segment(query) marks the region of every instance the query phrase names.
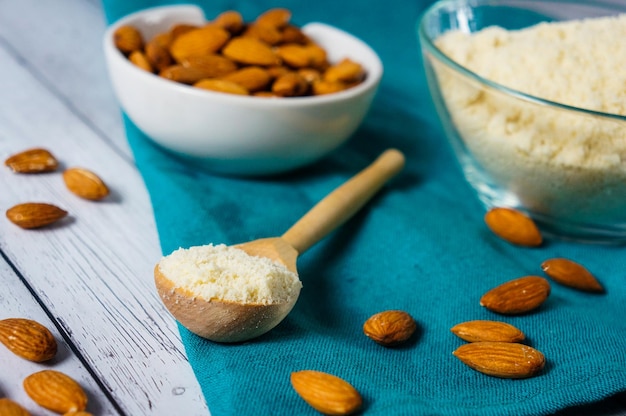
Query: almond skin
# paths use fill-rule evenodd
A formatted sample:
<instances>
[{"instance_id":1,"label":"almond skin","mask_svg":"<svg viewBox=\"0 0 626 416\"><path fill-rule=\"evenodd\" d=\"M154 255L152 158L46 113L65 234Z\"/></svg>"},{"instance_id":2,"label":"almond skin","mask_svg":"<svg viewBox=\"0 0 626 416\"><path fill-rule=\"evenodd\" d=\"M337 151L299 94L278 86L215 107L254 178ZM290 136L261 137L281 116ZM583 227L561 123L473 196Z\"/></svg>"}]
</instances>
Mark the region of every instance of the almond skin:
<instances>
[{"instance_id":1,"label":"almond skin","mask_svg":"<svg viewBox=\"0 0 626 416\"><path fill-rule=\"evenodd\" d=\"M33 229L43 227L51 224L67 216L67 211L64 210L54 205L46 203L24 203L13 206L6 211L6 217L12 222L22 228L27 229Z\"/></svg>"},{"instance_id":2,"label":"almond skin","mask_svg":"<svg viewBox=\"0 0 626 416\"><path fill-rule=\"evenodd\" d=\"M490 310L497 313L509 315L526 313L539 307L549 296L551 289L549 282L545 278L538 276L527 276L509 281L490 290L481 297L480 304Z\"/></svg>"},{"instance_id":3,"label":"almond skin","mask_svg":"<svg viewBox=\"0 0 626 416\"><path fill-rule=\"evenodd\" d=\"M470 342L492 341L495 342L519 342L524 340L525 336L523 332L514 326L504 322L493 321L489 320L474 320L457 324L451 328L451 332L463 340Z\"/></svg>"},{"instance_id":4,"label":"almond skin","mask_svg":"<svg viewBox=\"0 0 626 416\"><path fill-rule=\"evenodd\" d=\"M362 398L356 389L350 384L344 380L336 376L324 372L308 370L291 373L291 383L294 389L306 403L318 411L326 415L348 415L353 413L360 409L362 405Z\"/></svg>"},{"instance_id":5,"label":"almond skin","mask_svg":"<svg viewBox=\"0 0 626 416\"><path fill-rule=\"evenodd\" d=\"M40 148L32 148L6 158L5 165L17 173L38 173L55 171L58 167L59 164L57 159L53 156L51 152L46 149Z\"/></svg>"},{"instance_id":6,"label":"almond skin","mask_svg":"<svg viewBox=\"0 0 626 416\"><path fill-rule=\"evenodd\" d=\"M398 310L388 310L376 314L372 316L364 323L363 328L364 334L377 343L387 347L396 346L405 342L414 334L417 328L415 320L406 312Z\"/></svg>"},{"instance_id":7,"label":"almond skin","mask_svg":"<svg viewBox=\"0 0 626 416\"><path fill-rule=\"evenodd\" d=\"M585 267L578 263L565 258L554 258L544 261L541 265L542 270L557 283L583 291L600 293L604 292L604 288L598 281L593 274L588 271Z\"/></svg>"},{"instance_id":8,"label":"almond skin","mask_svg":"<svg viewBox=\"0 0 626 416\"><path fill-rule=\"evenodd\" d=\"M43 325L33 320L21 318L7 318L0 321L0 343L4 344L7 348L17 355L28 360L36 362L43 362L51 359L56 355L57 349L57 343L52 333Z\"/></svg>"},{"instance_id":9,"label":"almond skin","mask_svg":"<svg viewBox=\"0 0 626 416\"><path fill-rule=\"evenodd\" d=\"M0 398L0 416L28 416L31 414L27 410L15 402L7 398Z\"/></svg>"},{"instance_id":10,"label":"almond skin","mask_svg":"<svg viewBox=\"0 0 626 416\"><path fill-rule=\"evenodd\" d=\"M487 375L502 378L518 379L531 377L536 375L545 367L545 357L541 352L529 346L520 343L500 342L475 342L462 345L452 353L471 368Z\"/></svg>"},{"instance_id":11,"label":"almond skin","mask_svg":"<svg viewBox=\"0 0 626 416\"><path fill-rule=\"evenodd\" d=\"M43 370L32 374L25 378L23 382L23 387L28 396L39 405L49 410L62 414L74 411L85 411L87 404L87 396L83 389L74 379L63 373L53 370Z\"/></svg>"},{"instance_id":12,"label":"almond skin","mask_svg":"<svg viewBox=\"0 0 626 416\"><path fill-rule=\"evenodd\" d=\"M521 246L534 247L540 246L544 239L535 223L531 218L520 211L510 208L497 207L491 209L486 213L484 218L485 222L492 232L501 238L513 244Z\"/></svg>"},{"instance_id":13,"label":"almond skin","mask_svg":"<svg viewBox=\"0 0 626 416\"><path fill-rule=\"evenodd\" d=\"M67 188L76 195L82 198L90 200L100 200L109 195L109 189L102 179L94 173L84 168L69 168L63 172L63 178Z\"/></svg>"}]
</instances>

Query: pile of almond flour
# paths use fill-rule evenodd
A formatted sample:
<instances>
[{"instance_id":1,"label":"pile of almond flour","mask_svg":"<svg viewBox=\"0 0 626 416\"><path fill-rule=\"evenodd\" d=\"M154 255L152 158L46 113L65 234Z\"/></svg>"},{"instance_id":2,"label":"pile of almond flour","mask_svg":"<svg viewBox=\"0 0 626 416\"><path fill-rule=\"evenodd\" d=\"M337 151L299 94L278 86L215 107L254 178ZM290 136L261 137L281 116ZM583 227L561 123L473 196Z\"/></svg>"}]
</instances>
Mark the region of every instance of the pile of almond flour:
<instances>
[{"instance_id":1,"label":"pile of almond flour","mask_svg":"<svg viewBox=\"0 0 626 416\"><path fill-rule=\"evenodd\" d=\"M523 101L470 81L433 61L441 87L444 100L458 130L470 152L498 186L511 190L523 205L533 212L565 221L608 226L618 224L626 228L626 119L591 116ZM586 109L626 116L626 47L618 39L626 39L626 15L561 22L542 23L519 31L509 31L495 26L472 34L455 31L448 32L437 39L436 45L453 60L491 81L540 98Z\"/></svg>"}]
</instances>

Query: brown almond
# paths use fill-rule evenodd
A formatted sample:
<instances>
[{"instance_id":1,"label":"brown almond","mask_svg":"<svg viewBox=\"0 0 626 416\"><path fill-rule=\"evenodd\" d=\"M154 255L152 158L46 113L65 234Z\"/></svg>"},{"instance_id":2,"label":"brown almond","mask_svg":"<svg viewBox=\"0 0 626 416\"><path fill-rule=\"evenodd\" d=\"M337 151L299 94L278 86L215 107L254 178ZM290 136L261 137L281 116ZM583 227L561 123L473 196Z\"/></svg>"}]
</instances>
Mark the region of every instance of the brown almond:
<instances>
[{"instance_id":1,"label":"brown almond","mask_svg":"<svg viewBox=\"0 0 626 416\"><path fill-rule=\"evenodd\" d=\"M269 85L271 78L267 70L256 66L249 66L236 71L221 77L221 79L237 83L250 92L256 92L264 89Z\"/></svg>"},{"instance_id":2,"label":"brown almond","mask_svg":"<svg viewBox=\"0 0 626 416\"><path fill-rule=\"evenodd\" d=\"M324 80L331 82L340 82L349 83L358 82L363 79L365 72L363 67L358 63L348 58L346 58L336 64L331 66L324 72L323 76Z\"/></svg>"},{"instance_id":3,"label":"brown almond","mask_svg":"<svg viewBox=\"0 0 626 416\"><path fill-rule=\"evenodd\" d=\"M551 289L549 282L545 278L538 276L527 276L515 279L504 283L490 290L481 297L480 304L490 310L497 313L509 315L526 313L538 308L549 296Z\"/></svg>"},{"instance_id":4,"label":"brown almond","mask_svg":"<svg viewBox=\"0 0 626 416\"><path fill-rule=\"evenodd\" d=\"M153 72L153 68L151 64L144 53L140 51L134 51L128 56L129 61L139 68L151 73Z\"/></svg>"},{"instance_id":5,"label":"brown almond","mask_svg":"<svg viewBox=\"0 0 626 416\"><path fill-rule=\"evenodd\" d=\"M143 49L144 41L142 36L138 29L130 25L123 25L116 29L113 35L114 44L122 53L126 54Z\"/></svg>"},{"instance_id":6,"label":"brown almond","mask_svg":"<svg viewBox=\"0 0 626 416\"><path fill-rule=\"evenodd\" d=\"M306 403L318 411L327 415L348 415L353 413L360 409L362 405L362 397L354 387L344 380L336 376L323 372L311 370L305 370L291 373L291 383L294 389Z\"/></svg>"},{"instance_id":7,"label":"brown almond","mask_svg":"<svg viewBox=\"0 0 626 416\"><path fill-rule=\"evenodd\" d=\"M173 64L173 60L169 52L169 40L165 40L162 36L157 36L145 45L145 55L152 68L158 72ZM164 35L169 39L169 34L165 33Z\"/></svg>"},{"instance_id":8,"label":"brown almond","mask_svg":"<svg viewBox=\"0 0 626 416\"><path fill-rule=\"evenodd\" d=\"M282 29L282 42L287 43L306 44L310 42L310 40L299 27L289 24Z\"/></svg>"},{"instance_id":9,"label":"brown almond","mask_svg":"<svg viewBox=\"0 0 626 416\"><path fill-rule=\"evenodd\" d=\"M168 32L170 40L169 44L171 47L171 42L172 42L181 35L200 28L199 26L185 23L180 23L172 26L169 32Z\"/></svg>"},{"instance_id":10,"label":"brown almond","mask_svg":"<svg viewBox=\"0 0 626 416\"><path fill-rule=\"evenodd\" d=\"M198 29L194 29L177 36L172 42L170 46L170 53L177 62L181 62L185 59L194 56L210 54L214 54L218 51L227 43L230 38L230 33L224 29L220 27L212 25L208 25Z\"/></svg>"},{"instance_id":11,"label":"brown almond","mask_svg":"<svg viewBox=\"0 0 626 416\"><path fill-rule=\"evenodd\" d=\"M0 398L0 416L30 416L30 413L19 404L7 398Z\"/></svg>"},{"instance_id":12,"label":"brown almond","mask_svg":"<svg viewBox=\"0 0 626 416\"><path fill-rule=\"evenodd\" d=\"M252 37L239 37L230 40L222 50L223 55L237 62L248 65L268 66L277 65L280 63L280 59L268 44Z\"/></svg>"},{"instance_id":13,"label":"brown almond","mask_svg":"<svg viewBox=\"0 0 626 416\"><path fill-rule=\"evenodd\" d=\"M520 211L511 208L497 207L489 210L484 217L485 222L492 232L501 238L513 244L523 246L533 247L540 246L543 240L541 233L535 223L531 218Z\"/></svg>"},{"instance_id":14,"label":"brown almond","mask_svg":"<svg viewBox=\"0 0 626 416\"><path fill-rule=\"evenodd\" d=\"M245 26L245 23L242 16L239 12L233 10L229 10L219 14L213 21L212 23L218 26L223 28L232 34L237 34L242 31Z\"/></svg>"},{"instance_id":15,"label":"brown almond","mask_svg":"<svg viewBox=\"0 0 626 416\"><path fill-rule=\"evenodd\" d=\"M242 36L255 38L269 45L275 45L283 41L283 35L279 29L273 26L260 24L252 24L247 27Z\"/></svg>"},{"instance_id":16,"label":"brown almond","mask_svg":"<svg viewBox=\"0 0 626 416\"><path fill-rule=\"evenodd\" d=\"M542 270L557 283L580 290L590 292L604 292L604 288L599 282L593 274L580 264L571 260L564 258L553 258L545 261L541 264Z\"/></svg>"},{"instance_id":17,"label":"brown almond","mask_svg":"<svg viewBox=\"0 0 626 416\"><path fill-rule=\"evenodd\" d=\"M100 200L108 196L110 192L107 186L99 176L87 169L75 167L64 170L63 177L66 187L74 194L82 198L90 200Z\"/></svg>"},{"instance_id":18,"label":"brown almond","mask_svg":"<svg viewBox=\"0 0 626 416\"><path fill-rule=\"evenodd\" d=\"M54 205L46 203L24 203L13 206L6 211L6 217L12 222L18 226L25 229L31 229L43 227L51 224L63 218L67 215L68 212Z\"/></svg>"},{"instance_id":19,"label":"brown almond","mask_svg":"<svg viewBox=\"0 0 626 416\"><path fill-rule=\"evenodd\" d=\"M406 312L398 310L388 310L376 314L372 316L364 323L363 328L364 334L377 343L387 347L400 345L408 340L416 332L417 325L414 319Z\"/></svg>"},{"instance_id":20,"label":"brown almond","mask_svg":"<svg viewBox=\"0 0 626 416\"><path fill-rule=\"evenodd\" d=\"M297 97L306 95L309 89L309 84L301 75L295 72L288 72L275 80L271 89L274 94L281 97Z\"/></svg>"},{"instance_id":21,"label":"brown almond","mask_svg":"<svg viewBox=\"0 0 626 416\"><path fill-rule=\"evenodd\" d=\"M200 74L202 74L202 78L211 78L220 77L235 72L238 68L237 64L228 58L215 54L209 54L211 55L206 55L190 57L184 60L181 64L185 67L194 69Z\"/></svg>"},{"instance_id":22,"label":"brown almond","mask_svg":"<svg viewBox=\"0 0 626 416\"><path fill-rule=\"evenodd\" d=\"M312 59L310 51L307 47L301 45L295 44L285 44L277 47L276 52L285 64L293 68L299 68L310 67L312 64Z\"/></svg>"},{"instance_id":23,"label":"brown almond","mask_svg":"<svg viewBox=\"0 0 626 416\"><path fill-rule=\"evenodd\" d=\"M206 79L198 82L194 84L194 88L195 87L212 91L232 94L241 95L249 95L249 91L240 85L234 82L225 80L217 79Z\"/></svg>"},{"instance_id":24,"label":"brown almond","mask_svg":"<svg viewBox=\"0 0 626 416\"><path fill-rule=\"evenodd\" d=\"M87 404L87 395L79 384L69 376L61 372L53 370L43 370L32 374L25 378L23 382L24 389L28 396L39 405L54 412L62 414L74 411L85 411Z\"/></svg>"},{"instance_id":25,"label":"brown almond","mask_svg":"<svg viewBox=\"0 0 626 416\"><path fill-rule=\"evenodd\" d=\"M266 11L259 15L256 19L256 23L263 25L272 26L279 28L283 28L288 24L290 20L292 15L291 11L285 8L273 8Z\"/></svg>"},{"instance_id":26,"label":"brown almond","mask_svg":"<svg viewBox=\"0 0 626 416\"><path fill-rule=\"evenodd\" d=\"M451 328L451 332L463 340L470 342L492 341L495 342L522 342L525 338L524 333L513 325L503 322L487 320L474 320L457 324Z\"/></svg>"},{"instance_id":27,"label":"brown almond","mask_svg":"<svg viewBox=\"0 0 626 416\"><path fill-rule=\"evenodd\" d=\"M22 318L7 318L0 321L0 342L15 354L25 359L35 362L43 362L51 359L56 355L57 349L57 343L52 333L43 325L33 320Z\"/></svg>"},{"instance_id":28,"label":"brown almond","mask_svg":"<svg viewBox=\"0 0 626 416\"><path fill-rule=\"evenodd\" d=\"M333 82L322 80L314 80L312 84L312 91L313 95L322 95L336 93L345 90L347 87L345 83L339 82Z\"/></svg>"},{"instance_id":29,"label":"brown almond","mask_svg":"<svg viewBox=\"0 0 626 416\"><path fill-rule=\"evenodd\" d=\"M545 357L541 352L527 345L518 343L502 342L475 342L465 344L461 346L453 352L454 355L471 368L487 375L502 378L518 379L531 377L536 375L545 367Z\"/></svg>"},{"instance_id":30,"label":"brown almond","mask_svg":"<svg viewBox=\"0 0 626 416\"><path fill-rule=\"evenodd\" d=\"M51 152L43 148L32 148L13 155L5 160L5 165L17 173L38 173L55 171L58 167L59 164L57 159L53 156Z\"/></svg>"}]
</instances>

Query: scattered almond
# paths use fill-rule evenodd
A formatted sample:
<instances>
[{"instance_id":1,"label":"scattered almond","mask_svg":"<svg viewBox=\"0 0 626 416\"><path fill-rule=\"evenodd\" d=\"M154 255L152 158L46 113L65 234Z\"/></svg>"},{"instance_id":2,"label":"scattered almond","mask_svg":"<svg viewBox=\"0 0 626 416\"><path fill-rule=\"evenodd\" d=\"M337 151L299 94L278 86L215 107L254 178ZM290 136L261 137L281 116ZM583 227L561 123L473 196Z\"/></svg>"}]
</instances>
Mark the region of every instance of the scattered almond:
<instances>
[{"instance_id":1,"label":"scattered almond","mask_svg":"<svg viewBox=\"0 0 626 416\"><path fill-rule=\"evenodd\" d=\"M324 372L308 370L291 373L291 383L294 389L306 403L318 411L327 415L349 415L359 410L362 405L362 398L356 389L350 384L344 380L336 376Z\"/></svg>"},{"instance_id":2,"label":"scattered almond","mask_svg":"<svg viewBox=\"0 0 626 416\"><path fill-rule=\"evenodd\" d=\"M364 323L363 328L364 334L380 345L387 346L396 346L408 340L416 332L417 325L414 319L406 312L398 310L388 310L376 314L372 316Z\"/></svg>"},{"instance_id":3,"label":"scattered almond","mask_svg":"<svg viewBox=\"0 0 626 416\"><path fill-rule=\"evenodd\" d=\"M550 284L545 278L538 276L524 276L504 283L490 290L481 297L480 304L490 310L497 313L510 315L526 313L535 309L545 302L549 295L551 290Z\"/></svg>"},{"instance_id":4,"label":"scattered almond","mask_svg":"<svg viewBox=\"0 0 626 416\"><path fill-rule=\"evenodd\" d=\"M531 218L520 211L510 208L497 207L489 210L485 215L484 220L493 233L505 240L516 245L533 247L541 245L543 240L541 233L535 223Z\"/></svg>"},{"instance_id":5,"label":"scattered almond","mask_svg":"<svg viewBox=\"0 0 626 416\"><path fill-rule=\"evenodd\" d=\"M68 212L54 205L46 203L24 203L13 206L6 211L6 217L13 223L22 228L31 229L43 227L51 224L63 218L67 215Z\"/></svg>"},{"instance_id":6,"label":"scattered almond","mask_svg":"<svg viewBox=\"0 0 626 416\"><path fill-rule=\"evenodd\" d=\"M113 37L115 46L122 52L126 54L130 54L131 52L140 50L143 48L144 42L143 38L141 34L135 27L129 25L125 25L120 27L114 32Z\"/></svg>"},{"instance_id":7,"label":"scattered almond","mask_svg":"<svg viewBox=\"0 0 626 416\"><path fill-rule=\"evenodd\" d=\"M7 398L0 398L0 416L30 416L30 413L19 404Z\"/></svg>"},{"instance_id":8,"label":"scattered almond","mask_svg":"<svg viewBox=\"0 0 626 416\"><path fill-rule=\"evenodd\" d=\"M501 378L511 378L516 379L532 377L538 374L545 367L545 357L541 352L527 345L518 343L504 342L473 342L461 346L452 353L464 363L475 370L488 375Z\"/></svg>"},{"instance_id":9,"label":"scattered almond","mask_svg":"<svg viewBox=\"0 0 626 416\"><path fill-rule=\"evenodd\" d=\"M543 262L541 266L544 272L555 281L560 284L584 291L591 292L604 292L604 288L595 277L593 274L588 271L585 267L578 263L565 258L553 258Z\"/></svg>"},{"instance_id":10,"label":"scattered almond","mask_svg":"<svg viewBox=\"0 0 626 416\"><path fill-rule=\"evenodd\" d=\"M451 328L451 332L463 340L470 342L492 341L495 342L519 342L524 340L525 336L523 332L514 326L504 322L493 321L489 320L474 320L457 324Z\"/></svg>"},{"instance_id":11,"label":"scattered almond","mask_svg":"<svg viewBox=\"0 0 626 416\"><path fill-rule=\"evenodd\" d=\"M17 173L37 173L55 171L58 167L59 164L57 160L50 151L42 148L33 148L13 155L6 159L5 165Z\"/></svg>"},{"instance_id":12,"label":"scattered almond","mask_svg":"<svg viewBox=\"0 0 626 416\"><path fill-rule=\"evenodd\" d=\"M80 384L66 374L53 370L43 370L32 374L24 379L23 384L24 390L31 399L41 406L49 410L62 414L74 411L85 411L87 403L87 396Z\"/></svg>"},{"instance_id":13,"label":"scattered almond","mask_svg":"<svg viewBox=\"0 0 626 416\"><path fill-rule=\"evenodd\" d=\"M109 195L109 189L102 179L94 173L86 169L74 167L76 168L70 168L64 171L63 178L67 188L76 195L82 198L90 200L100 200Z\"/></svg>"},{"instance_id":14,"label":"scattered almond","mask_svg":"<svg viewBox=\"0 0 626 416\"><path fill-rule=\"evenodd\" d=\"M56 355L57 349L57 343L52 333L43 325L33 320L22 318L7 318L0 321L0 343L4 344L7 348L17 355L28 360L36 362L43 362L51 359Z\"/></svg>"}]
</instances>

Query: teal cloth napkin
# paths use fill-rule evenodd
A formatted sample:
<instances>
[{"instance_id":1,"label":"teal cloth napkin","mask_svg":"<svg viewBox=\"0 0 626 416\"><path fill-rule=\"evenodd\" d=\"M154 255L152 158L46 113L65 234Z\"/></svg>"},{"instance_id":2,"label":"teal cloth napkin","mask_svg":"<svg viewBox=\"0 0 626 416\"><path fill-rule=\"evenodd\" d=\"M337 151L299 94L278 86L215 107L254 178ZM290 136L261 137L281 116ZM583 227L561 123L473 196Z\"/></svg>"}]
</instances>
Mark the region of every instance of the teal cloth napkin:
<instances>
[{"instance_id":1,"label":"teal cloth napkin","mask_svg":"<svg viewBox=\"0 0 626 416\"><path fill-rule=\"evenodd\" d=\"M319 21L335 25L367 41L379 54L386 68L382 83L367 120L346 145L312 166L291 173L268 178L246 179L215 176L189 167L151 143L126 117L126 134L152 199L163 254L182 247L214 243L232 244L281 234L325 195L375 159L385 148L397 147L407 155L407 167L355 217L304 254L298 263L303 289L299 300L289 317L268 334L250 342L234 345L215 344L179 328L188 356L213 415L273 415L316 414L292 389L288 378L294 370L313 369L335 374L350 382L364 397L365 415L547 415L564 408L598 401L626 389L626 258L623 247L578 244L550 239L543 247L531 249L512 246L494 236L483 223L484 210L463 177L445 139L428 93L415 32L416 20L430 2L425 0L378 2L320 0L304 2L297 0L209 0L199 3L210 17L229 9L239 10L247 20L272 7L290 7L295 24ZM489 377L468 368L450 353L464 343L449 331L454 324L473 319L505 320L526 332L529 344L541 350L549 360L543 373L531 379L511 380ZM501 317L478 305L483 292L505 281L530 274L542 274L540 264L545 258L570 257L587 266L605 286L607 294L590 295L554 284L551 296L539 311L524 316ZM407 310L418 322L418 334L408 345L393 350L378 346L362 334L362 324L371 314L389 309ZM153 0L102 0L109 23L139 8L173 3ZM598 404L587 414L601 414L602 406Z\"/></svg>"}]
</instances>

